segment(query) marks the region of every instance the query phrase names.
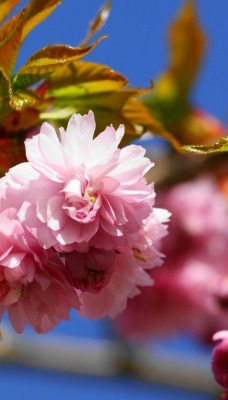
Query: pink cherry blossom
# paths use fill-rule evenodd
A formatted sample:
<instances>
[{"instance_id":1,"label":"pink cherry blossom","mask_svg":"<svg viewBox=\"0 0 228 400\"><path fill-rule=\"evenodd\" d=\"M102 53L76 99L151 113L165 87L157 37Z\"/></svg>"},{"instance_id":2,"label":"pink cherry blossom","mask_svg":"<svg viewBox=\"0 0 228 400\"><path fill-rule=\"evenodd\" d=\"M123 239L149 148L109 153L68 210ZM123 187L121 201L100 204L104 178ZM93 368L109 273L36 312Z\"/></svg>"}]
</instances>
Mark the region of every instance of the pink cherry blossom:
<instances>
[{"instance_id":1,"label":"pink cherry blossom","mask_svg":"<svg viewBox=\"0 0 228 400\"><path fill-rule=\"evenodd\" d=\"M19 221L15 219L16 214L14 209L8 209L0 214L0 316L5 312L8 312L10 320L16 332L21 333L26 325L32 325L36 332L43 333L48 331L64 319L69 319L69 312L72 307L79 308L79 302L77 294L71 283L71 280L65 268L53 250L44 251L38 244L34 237L23 227Z\"/></svg>"},{"instance_id":2,"label":"pink cherry blossom","mask_svg":"<svg viewBox=\"0 0 228 400\"><path fill-rule=\"evenodd\" d=\"M38 240L41 246L47 248L54 247L58 252L81 251L86 251L90 246L112 248L114 244L125 245L126 241L126 234L136 233L143 224L143 220L147 218L152 211L154 192L152 185L147 185L144 175L151 167L152 163L144 156L145 151L141 146L131 145L119 150L118 146L124 134L124 129L122 125L116 130L111 126L94 138L95 122L93 113L89 111L87 115L74 114L69 121L66 131L62 128L59 132L59 138L52 126L47 123L43 124L39 134L25 141L26 153L28 161L11 169L7 175L4 191L7 202L12 202L13 207L18 208L18 216L20 220ZM103 243L102 247L99 242Z\"/></svg>"},{"instance_id":3,"label":"pink cherry blossom","mask_svg":"<svg viewBox=\"0 0 228 400\"><path fill-rule=\"evenodd\" d=\"M39 133L25 141L27 161L12 168L0 181L0 210L2 214L13 210L12 223L22 231L14 239L13 249L18 246L21 255L19 243L22 239L26 242L23 255L16 266L23 269L25 276L25 285L19 276L16 280L16 268L13 269L13 283L5 278L8 265L2 266L1 311L8 311L12 323L18 332L22 330L25 324L30 324L38 331L43 332L48 330L62 319L67 319L70 307L76 308L83 317L100 318L107 315L114 317L125 308L128 300L140 292L140 287L153 284L148 272L151 268L162 264L163 256L159 248L159 241L167 232L169 214L166 210L153 208L155 194L152 183L148 185L144 176L153 165L145 156L145 151L142 147L133 145L120 149L118 146L124 134L123 125L116 130L111 126L94 138L95 123L93 113L82 116L78 114L72 116L65 131L61 128L57 134L53 127L47 123L43 124ZM11 293L15 298L8 304L6 302ZM29 282L27 278L29 273L33 275Z\"/></svg>"}]
</instances>

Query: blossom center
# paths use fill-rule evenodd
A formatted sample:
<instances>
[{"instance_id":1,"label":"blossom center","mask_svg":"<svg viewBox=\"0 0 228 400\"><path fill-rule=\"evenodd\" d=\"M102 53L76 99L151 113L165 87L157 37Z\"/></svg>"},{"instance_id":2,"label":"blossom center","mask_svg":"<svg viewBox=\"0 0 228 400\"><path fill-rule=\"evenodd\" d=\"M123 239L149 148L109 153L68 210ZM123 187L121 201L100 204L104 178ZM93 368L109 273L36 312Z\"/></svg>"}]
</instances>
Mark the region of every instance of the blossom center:
<instances>
[{"instance_id":1,"label":"blossom center","mask_svg":"<svg viewBox=\"0 0 228 400\"><path fill-rule=\"evenodd\" d=\"M101 203L99 191L91 187L89 183L88 179L78 177L74 178L66 184L63 190L65 194L65 201L63 205L63 208L68 215L73 219L81 223L86 223L91 222L95 219Z\"/></svg>"}]
</instances>

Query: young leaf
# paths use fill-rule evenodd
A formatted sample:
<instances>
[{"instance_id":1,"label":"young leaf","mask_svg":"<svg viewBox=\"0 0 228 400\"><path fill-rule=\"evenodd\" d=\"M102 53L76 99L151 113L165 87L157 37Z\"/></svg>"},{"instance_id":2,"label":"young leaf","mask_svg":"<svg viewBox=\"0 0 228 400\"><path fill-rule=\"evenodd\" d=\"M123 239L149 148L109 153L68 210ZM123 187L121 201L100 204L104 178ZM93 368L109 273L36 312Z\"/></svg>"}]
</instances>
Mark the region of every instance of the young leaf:
<instances>
[{"instance_id":1,"label":"young leaf","mask_svg":"<svg viewBox=\"0 0 228 400\"><path fill-rule=\"evenodd\" d=\"M55 70L51 75L47 77L47 81L51 89L54 89L59 87L62 88L71 85L79 85L80 83L91 82L100 82L105 80L108 81L119 82L121 86L127 84L127 80L124 76L105 65L100 64L91 62L79 61L78 60L67 64Z\"/></svg>"},{"instance_id":2,"label":"young leaf","mask_svg":"<svg viewBox=\"0 0 228 400\"><path fill-rule=\"evenodd\" d=\"M5 110L6 114L10 111L9 106L15 110L21 110L27 107L30 107L35 104L37 99L36 98L35 94L32 92L25 91L17 92L13 92L13 89L10 80L5 73L3 69L0 69L0 94L1 122L5 117L5 113L2 111Z\"/></svg>"},{"instance_id":3,"label":"young leaf","mask_svg":"<svg viewBox=\"0 0 228 400\"><path fill-rule=\"evenodd\" d=\"M82 46L86 45L97 32L103 27L107 20L110 14L111 6L111 0L108 0L102 7L98 13L95 17L90 23L88 32L87 32L86 36L81 43Z\"/></svg>"},{"instance_id":4,"label":"young leaf","mask_svg":"<svg viewBox=\"0 0 228 400\"><path fill-rule=\"evenodd\" d=\"M82 57L89 53L99 42L105 38L104 35L97 40L93 43L87 46L83 47L73 47L65 45L50 45L40 50L31 56L26 63L19 71L15 77L14 82L17 87L23 87L25 74L27 79L29 75L33 75L29 77L31 83L36 82L42 79L44 76L53 72L60 66Z\"/></svg>"},{"instance_id":5,"label":"young leaf","mask_svg":"<svg viewBox=\"0 0 228 400\"><path fill-rule=\"evenodd\" d=\"M199 142L203 138L204 142L211 140L199 131L197 136L193 134L190 129L183 129L187 121L191 117L192 109L189 98L189 93L198 72L203 55L205 46L205 38L201 27L198 22L195 4L194 0L186 0L184 6L175 20L172 24L169 30L169 64L167 69L156 81L154 92L146 98L143 101L153 115L163 124L167 131L172 133L173 137L177 138L177 143L186 144L184 143L194 144Z\"/></svg>"},{"instance_id":6,"label":"young leaf","mask_svg":"<svg viewBox=\"0 0 228 400\"><path fill-rule=\"evenodd\" d=\"M0 44L0 68L2 68L7 76L10 76L15 64L18 53L20 47L22 34L24 21L24 11L22 11L17 17L14 21L15 23L12 30L11 31L8 35L6 40Z\"/></svg>"},{"instance_id":7,"label":"young leaf","mask_svg":"<svg viewBox=\"0 0 228 400\"><path fill-rule=\"evenodd\" d=\"M212 144L208 145L188 145L182 146L182 150L187 152L199 154L206 154L222 152L228 152L228 137L222 137L216 142Z\"/></svg>"},{"instance_id":8,"label":"young leaf","mask_svg":"<svg viewBox=\"0 0 228 400\"><path fill-rule=\"evenodd\" d=\"M31 0L25 10L25 23L22 36L22 41L26 37L29 32L36 26L49 16L53 11L62 1L63 0Z\"/></svg>"},{"instance_id":9,"label":"young leaf","mask_svg":"<svg viewBox=\"0 0 228 400\"><path fill-rule=\"evenodd\" d=\"M3 68L0 67L0 104L2 103L8 98L11 86L11 84L10 80L6 74Z\"/></svg>"},{"instance_id":10,"label":"young leaf","mask_svg":"<svg viewBox=\"0 0 228 400\"><path fill-rule=\"evenodd\" d=\"M15 6L19 3L20 0L1 0L0 5L0 22L1 24L4 20Z\"/></svg>"},{"instance_id":11,"label":"young leaf","mask_svg":"<svg viewBox=\"0 0 228 400\"><path fill-rule=\"evenodd\" d=\"M171 133L167 131L163 125L154 117L151 114L148 110L143 104L140 100L140 98L130 97L124 106L123 112L126 118L133 124L135 128L139 127L143 127L143 131L142 129L138 131L138 135L143 133L147 131L157 136L159 136L167 140L172 143L173 147L178 151L180 151L180 144L178 140ZM126 134L124 138L126 140ZM132 137L133 140L136 137Z\"/></svg>"},{"instance_id":12,"label":"young leaf","mask_svg":"<svg viewBox=\"0 0 228 400\"><path fill-rule=\"evenodd\" d=\"M0 27L0 46L2 46L8 39L12 34L12 33L15 29L16 24L17 26L18 19L20 15L21 14L17 14L12 17L4 24Z\"/></svg>"},{"instance_id":13,"label":"young leaf","mask_svg":"<svg viewBox=\"0 0 228 400\"><path fill-rule=\"evenodd\" d=\"M2 68L0 68L0 124L3 122L10 109L9 104L9 100L11 89L11 83L9 79Z\"/></svg>"},{"instance_id":14,"label":"young leaf","mask_svg":"<svg viewBox=\"0 0 228 400\"><path fill-rule=\"evenodd\" d=\"M152 117L147 109L142 103L138 97L151 92L151 88L147 89L138 89L126 87L127 81L123 76L104 65L82 61L76 61L58 69L51 75L47 77L48 88L47 95L53 99L53 105L52 110L41 114L41 119L53 119L58 125L65 124L66 120L75 112L86 113L91 108L96 115L97 131L102 131L106 125L112 124L116 127L122 123L125 125L126 134L124 139L126 143L143 133L145 130L149 130L164 137L168 134L159 122Z\"/></svg>"},{"instance_id":15,"label":"young leaf","mask_svg":"<svg viewBox=\"0 0 228 400\"><path fill-rule=\"evenodd\" d=\"M13 109L19 111L29 107L31 107L37 102L37 98L34 94L33 92L23 91L19 92L12 93L10 100L10 104Z\"/></svg>"},{"instance_id":16,"label":"young leaf","mask_svg":"<svg viewBox=\"0 0 228 400\"><path fill-rule=\"evenodd\" d=\"M171 26L169 31L170 49L170 53L169 70L173 77L178 83L179 89L184 92L188 91L194 80L201 64L205 46L205 38L197 19L195 3L193 0L186 0L185 4L179 15Z\"/></svg>"}]
</instances>

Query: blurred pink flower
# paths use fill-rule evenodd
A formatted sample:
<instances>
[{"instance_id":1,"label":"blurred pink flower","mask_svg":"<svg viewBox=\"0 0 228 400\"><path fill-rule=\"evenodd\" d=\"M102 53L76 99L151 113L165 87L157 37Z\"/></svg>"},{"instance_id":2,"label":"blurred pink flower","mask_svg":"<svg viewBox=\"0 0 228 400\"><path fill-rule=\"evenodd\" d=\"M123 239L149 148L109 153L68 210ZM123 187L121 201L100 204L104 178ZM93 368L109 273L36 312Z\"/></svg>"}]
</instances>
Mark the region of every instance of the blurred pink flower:
<instances>
[{"instance_id":1,"label":"blurred pink flower","mask_svg":"<svg viewBox=\"0 0 228 400\"><path fill-rule=\"evenodd\" d=\"M27 324L33 326L36 332L41 333L47 332L62 320L69 320L69 312L72 307L79 308L80 305L77 294L71 283L71 281L66 270L53 250L44 251L27 230L23 228L19 221L15 220L16 214L14 209L8 209L0 214L0 317L5 311L9 313L9 318L16 332L21 333Z\"/></svg>"},{"instance_id":2,"label":"blurred pink flower","mask_svg":"<svg viewBox=\"0 0 228 400\"><path fill-rule=\"evenodd\" d=\"M18 215L21 222L26 225L42 246L46 248L54 247L57 251L86 251L89 244L96 247L102 247L113 248L113 244L125 245L126 239L126 234L137 232L141 227L144 219L148 217L152 211L154 192L152 185L147 185L143 176L152 166L150 160L144 157L145 151L141 146L131 145L119 150L118 147L124 133L124 127L120 126L116 131L112 126L108 127L94 139L95 121L91 111L86 115L74 114L69 121L66 132L61 127L58 137L53 127L47 123L43 124L39 133L32 138L25 141L27 162L12 168L7 175L7 184L6 193L7 201L13 201L14 205L20 209Z\"/></svg>"},{"instance_id":3,"label":"blurred pink flower","mask_svg":"<svg viewBox=\"0 0 228 400\"><path fill-rule=\"evenodd\" d=\"M213 351L212 358L212 370L216 381L220 386L226 390L226 392L224 395L223 399L228 399L228 331L221 331L214 334L213 338L216 342L218 340L220 341L215 347Z\"/></svg>"},{"instance_id":4,"label":"blurred pink flower","mask_svg":"<svg viewBox=\"0 0 228 400\"><path fill-rule=\"evenodd\" d=\"M228 204L226 199L219 191L217 186L210 177L203 177L191 182L178 185L170 190L157 195L157 204L170 210L172 216L169 228L169 234L162 242L161 250L166 256L163 267L150 270L150 275L154 282L152 287L142 288L142 294L129 301L127 308L117 320L117 327L124 335L136 339L145 339L154 336L167 336L182 331L190 331L203 338L209 339L214 331L228 327L228 284L227 261L228 226Z\"/></svg>"}]
</instances>

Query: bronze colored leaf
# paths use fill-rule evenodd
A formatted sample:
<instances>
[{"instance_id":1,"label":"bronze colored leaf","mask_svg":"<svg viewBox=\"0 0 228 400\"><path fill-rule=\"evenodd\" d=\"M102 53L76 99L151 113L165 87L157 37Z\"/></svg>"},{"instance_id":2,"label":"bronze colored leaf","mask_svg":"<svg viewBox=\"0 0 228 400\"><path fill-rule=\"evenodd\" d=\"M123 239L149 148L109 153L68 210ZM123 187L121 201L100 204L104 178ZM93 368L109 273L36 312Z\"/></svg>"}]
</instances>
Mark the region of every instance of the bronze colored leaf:
<instances>
[{"instance_id":1,"label":"bronze colored leaf","mask_svg":"<svg viewBox=\"0 0 228 400\"><path fill-rule=\"evenodd\" d=\"M53 11L62 1L63 0L31 0L25 10L25 23L22 36L22 41L26 37L29 32L36 26L49 16Z\"/></svg>"},{"instance_id":2,"label":"bronze colored leaf","mask_svg":"<svg viewBox=\"0 0 228 400\"><path fill-rule=\"evenodd\" d=\"M126 86L127 80L120 74L112 70L108 66L82 61L78 61L57 69L52 75L47 77L48 87L47 96L53 99L53 106L50 111L41 113L41 119L52 119L57 125L66 124L67 119L75 112L85 113L92 109L96 116L97 132L103 130L106 125L112 124L117 128L121 123L125 125L125 133L124 144L138 137L144 132L148 130L160 136L171 139L175 146L179 149L180 145L165 129L156 119L152 117L148 110L142 103L139 97L151 92L152 87L146 89L130 88Z\"/></svg>"},{"instance_id":3,"label":"bronze colored leaf","mask_svg":"<svg viewBox=\"0 0 228 400\"><path fill-rule=\"evenodd\" d=\"M102 83L101 81L110 81L119 82L120 86L126 84L127 80L124 76L105 65L100 64L91 62L79 61L69 63L56 69L51 75L47 77L47 81L49 82L52 89L60 87L65 87L71 85L78 85L85 82L92 82L98 81Z\"/></svg>"},{"instance_id":4,"label":"bronze colored leaf","mask_svg":"<svg viewBox=\"0 0 228 400\"><path fill-rule=\"evenodd\" d=\"M50 15L50 14L63 0L32 0L24 9L24 20L23 31L21 37L21 43L31 30L46 18ZM5 41L15 28L17 21L21 14L21 12L12 17L1 27L0 32L0 43Z\"/></svg>"},{"instance_id":5,"label":"bronze colored leaf","mask_svg":"<svg viewBox=\"0 0 228 400\"><path fill-rule=\"evenodd\" d=\"M97 40L93 43L87 46L83 47L73 47L65 45L52 45L45 47L34 54L30 57L24 66L22 66L17 75L17 84L19 85L20 80L20 76L27 74L37 75L40 81L44 75L51 73L56 70L59 66L80 58L84 56L90 52L99 42L105 38L104 35Z\"/></svg>"},{"instance_id":6,"label":"bronze colored leaf","mask_svg":"<svg viewBox=\"0 0 228 400\"><path fill-rule=\"evenodd\" d=\"M15 29L15 27L16 25L20 14L17 14L12 17L4 24L0 27L0 45L1 47L3 43L5 43L12 34L12 33Z\"/></svg>"},{"instance_id":7,"label":"bronze colored leaf","mask_svg":"<svg viewBox=\"0 0 228 400\"><path fill-rule=\"evenodd\" d=\"M194 0L186 0L183 7L175 20L170 27L169 32L169 61L167 70L155 81L155 88L153 93L142 100L152 114L163 124L167 131L172 133L176 140L182 144L191 144L200 143L200 138L204 137L205 141L208 139L199 131L198 136L193 136L189 130L183 129L186 124L185 122L190 118L192 110L189 97L190 90L193 84L200 66L204 52L205 46L205 37L197 18L196 8Z\"/></svg>"},{"instance_id":8,"label":"bronze colored leaf","mask_svg":"<svg viewBox=\"0 0 228 400\"><path fill-rule=\"evenodd\" d=\"M99 30L103 27L107 20L110 14L111 6L111 0L108 0L102 7L98 13L95 17L90 23L88 32L87 32L86 36L81 43L82 46L86 45Z\"/></svg>"},{"instance_id":9,"label":"bronze colored leaf","mask_svg":"<svg viewBox=\"0 0 228 400\"><path fill-rule=\"evenodd\" d=\"M222 152L228 152L228 137L221 137L220 140L212 144L208 145L188 145L182 146L182 150L187 152L199 154L206 154Z\"/></svg>"},{"instance_id":10,"label":"bronze colored leaf","mask_svg":"<svg viewBox=\"0 0 228 400\"><path fill-rule=\"evenodd\" d=\"M0 24L7 17L14 7L18 4L20 0L1 0L0 3Z\"/></svg>"},{"instance_id":11,"label":"bronze colored leaf","mask_svg":"<svg viewBox=\"0 0 228 400\"><path fill-rule=\"evenodd\" d=\"M135 129L134 136L137 134L139 135L147 131L155 135L163 138L167 140L172 143L173 147L178 151L180 151L180 144L178 140L171 133L167 131L163 125L154 117L152 115L139 99L141 98L134 97L130 97L124 106L123 113L128 120L132 123ZM137 131L137 127L141 126L143 129ZM132 136L131 140L136 138ZM126 141L126 135L125 138Z\"/></svg>"},{"instance_id":12,"label":"bronze colored leaf","mask_svg":"<svg viewBox=\"0 0 228 400\"><path fill-rule=\"evenodd\" d=\"M13 20L15 23L12 30L11 31L8 35L6 40L0 44L0 68L2 68L7 76L10 76L15 64L20 46L23 28L24 20L24 12L22 11L17 17L17 18Z\"/></svg>"},{"instance_id":13,"label":"bronze colored leaf","mask_svg":"<svg viewBox=\"0 0 228 400\"><path fill-rule=\"evenodd\" d=\"M184 92L188 90L192 84L195 78L200 66L204 52L205 44L205 38L197 19L195 3L193 0L186 0L185 4L179 15L171 26L169 31L170 49L170 53L169 70L173 77L178 83L179 88Z\"/></svg>"}]
</instances>

